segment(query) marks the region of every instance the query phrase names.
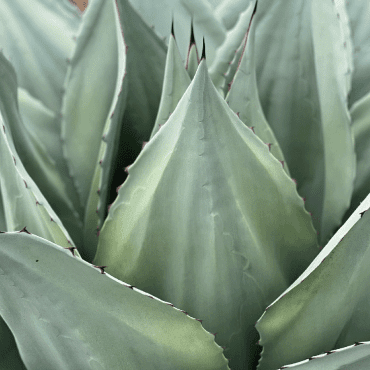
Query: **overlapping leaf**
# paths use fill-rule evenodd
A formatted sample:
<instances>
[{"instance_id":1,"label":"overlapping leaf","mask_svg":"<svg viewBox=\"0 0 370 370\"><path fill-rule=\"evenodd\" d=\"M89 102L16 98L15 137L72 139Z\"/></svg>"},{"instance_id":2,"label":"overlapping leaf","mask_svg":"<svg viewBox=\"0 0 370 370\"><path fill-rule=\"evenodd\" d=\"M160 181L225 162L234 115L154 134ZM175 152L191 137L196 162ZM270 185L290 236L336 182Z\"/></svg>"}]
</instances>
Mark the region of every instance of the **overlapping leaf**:
<instances>
[{"instance_id":1,"label":"overlapping leaf","mask_svg":"<svg viewBox=\"0 0 370 370\"><path fill-rule=\"evenodd\" d=\"M301 362L281 367L281 369L315 370L343 370L341 369L350 370L367 370L370 366L370 349L369 342L360 342L353 345L333 351L329 351L326 353L321 355L315 356Z\"/></svg>"},{"instance_id":2,"label":"overlapping leaf","mask_svg":"<svg viewBox=\"0 0 370 370\"><path fill-rule=\"evenodd\" d=\"M170 305L133 288L105 274L101 274L101 270L72 255L58 246L36 236L16 233L0 234L0 312L16 338L20 354L28 370L51 369L55 370L96 369L181 369L185 370L192 369L228 370L227 361L222 353L222 349L215 344L213 335L205 331L199 322Z\"/></svg>"},{"instance_id":3,"label":"overlapping leaf","mask_svg":"<svg viewBox=\"0 0 370 370\"><path fill-rule=\"evenodd\" d=\"M216 49L220 46L225 37L225 29L223 25L215 16L212 8L207 0L159 0L155 2L143 0L130 0L130 2L135 9L142 17L149 26L154 26L154 30L160 37L165 38L168 43L169 39L169 31L171 27L171 22L174 18L176 38L183 61L185 59L190 37L190 27L191 19L194 23L195 38L198 45L201 45L203 36L207 44L207 54L211 61L214 57Z\"/></svg>"},{"instance_id":4,"label":"overlapping leaf","mask_svg":"<svg viewBox=\"0 0 370 370\"><path fill-rule=\"evenodd\" d=\"M370 206L370 196L368 196L355 212L339 230L301 276L275 301L268 307L256 325L261 337L260 343L263 347L262 358L258 369L269 369L306 359L324 352L350 345L356 342L365 341L370 338L370 327L368 317L370 300L369 291L370 272L369 268L370 232L369 234L370 212L365 212Z\"/></svg>"},{"instance_id":5,"label":"overlapping leaf","mask_svg":"<svg viewBox=\"0 0 370 370\"><path fill-rule=\"evenodd\" d=\"M12 231L19 230L27 226L28 230L37 235L67 248L74 245L71 238L58 217L25 169L18 155L13 142L14 136L20 138L19 142L23 143L24 150L27 151L27 146L32 150L33 142L28 140L19 129L21 125L21 121L17 107L17 84L13 68L4 56L0 52L0 155L1 160L0 171L0 189L2 210L5 226L4 231ZM44 178L47 182L59 181L53 177L53 171L48 172L50 162L41 160L37 162L46 164L44 173L50 176ZM10 130L11 125L19 130ZM42 155L41 151L36 153Z\"/></svg>"},{"instance_id":6,"label":"overlapping leaf","mask_svg":"<svg viewBox=\"0 0 370 370\"><path fill-rule=\"evenodd\" d=\"M343 28L334 3L326 0L319 3L315 1L274 2L267 0L259 0L256 17L257 27L256 33L257 79L261 101L267 120L274 132L286 158L292 177L297 180L299 193L306 198L306 208L312 212L315 227L319 233L321 243L325 242L339 224L349 204L353 186L355 167L354 145L349 126L350 120L346 100L348 92L348 50L351 41L344 38Z\"/></svg>"},{"instance_id":7,"label":"overlapping leaf","mask_svg":"<svg viewBox=\"0 0 370 370\"><path fill-rule=\"evenodd\" d=\"M245 48L236 73L229 91L225 99L229 106L248 127L253 127L253 131L257 134L260 139L268 145L271 152L282 164L289 177L290 175L289 171L279 144L266 119L262 110L258 94L256 78L256 71L254 45L255 33L255 24L252 20L251 28L245 37Z\"/></svg>"},{"instance_id":8,"label":"overlapping leaf","mask_svg":"<svg viewBox=\"0 0 370 370\"><path fill-rule=\"evenodd\" d=\"M152 132L151 139L165 123L168 119L190 84L191 80L182 62L180 54L176 44L175 37L171 35L169 42L166 61L166 65L163 84L161 99L156 120Z\"/></svg>"},{"instance_id":9,"label":"overlapping leaf","mask_svg":"<svg viewBox=\"0 0 370 370\"><path fill-rule=\"evenodd\" d=\"M230 64L234 57L238 48L242 44L248 29L254 8L256 4L256 1L251 1L249 5L240 15L237 24L226 35L226 37L222 45L217 49L215 57L210 67L209 72L213 82L218 89L223 93L227 94L228 88L227 83L225 83L225 75L228 71Z\"/></svg>"},{"instance_id":10,"label":"overlapping leaf","mask_svg":"<svg viewBox=\"0 0 370 370\"><path fill-rule=\"evenodd\" d=\"M231 368L250 368L256 348L256 334L254 324L266 305L295 280L317 253L316 236L309 216L296 192L295 184L285 173L280 162L273 157L264 143L230 109L212 84L203 59L191 84L166 123L145 147L134 164L129 169L129 176L119 191L118 197L111 207L100 235L94 263L106 265L108 272L163 299L172 301L176 306L201 319L206 329L217 334L218 344L226 346Z\"/></svg>"},{"instance_id":11,"label":"overlapping leaf","mask_svg":"<svg viewBox=\"0 0 370 370\"><path fill-rule=\"evenodd\" d=\"M350 106L370 92L370 29L369 25L370 9L370 3L366 0L359 0L357 1L345 1L345 4L350 22L352 41L353 39L353 58L354 68L352 80L352 89L349 96L349 104Z\"/></svg>"}]
</instances>

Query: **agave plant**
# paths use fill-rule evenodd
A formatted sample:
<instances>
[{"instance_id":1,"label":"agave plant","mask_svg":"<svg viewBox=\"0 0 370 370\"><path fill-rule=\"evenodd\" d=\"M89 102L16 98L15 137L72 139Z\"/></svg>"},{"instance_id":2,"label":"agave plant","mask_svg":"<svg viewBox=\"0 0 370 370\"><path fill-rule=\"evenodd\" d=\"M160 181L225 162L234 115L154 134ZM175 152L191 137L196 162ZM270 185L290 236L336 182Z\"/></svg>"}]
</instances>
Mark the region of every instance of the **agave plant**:
<instances>
[{"instance_id":1,"label":"agave plant","mask_svg":"<svg viewBox=\"0 0 370 370\"><path fill-rule=\"evenodd\" d=\"M368 156L370 150L369 3L322 0L271 1L199 0L91 0L83 13L68 0L30 0L26 2L0 0L0 257L0 369L144 369L275 370L289 367L303 369L370 368L369 279L370 174Z\"/></svg>"}]
</instances>

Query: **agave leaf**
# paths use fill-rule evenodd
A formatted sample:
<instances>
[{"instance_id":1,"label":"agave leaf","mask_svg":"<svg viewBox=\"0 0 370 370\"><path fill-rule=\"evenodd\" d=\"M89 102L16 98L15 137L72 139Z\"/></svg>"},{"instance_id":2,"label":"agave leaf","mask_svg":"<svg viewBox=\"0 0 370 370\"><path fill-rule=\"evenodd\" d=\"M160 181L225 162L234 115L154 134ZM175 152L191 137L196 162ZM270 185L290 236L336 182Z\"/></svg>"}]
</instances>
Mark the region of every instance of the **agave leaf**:
<instances>
[{"instance_id":1,"label":"agave leaf","mask_svg":"<svg viewBox=\"0 0 370 370\"><path fill-rule=\"evenodd\" d=\"M215 15L216 19L220 20L227 30L231 30L237 23L240 18L241 13L243 13L250 5L250 0L224 0L215 8Z\"/></svg>"},{"instance_id":2,"label":"agave leaf","mask_svg":"<svg viewBox=\"0 0 370 370\"><path fill-rule=\"evenodd\" d=\"M25 152L32 151L34 142L27 140L27 136L23 134L17 104L17 88L14 70L4 56L0 52L0 156L1 160L0 183L3 213L5 217L5 230L10 231L19 230L27 226L29 231L65 247L73 247L74 243L58 217L24 167L13 142L13 136L19 138ZM41 173L46 175L45 181L58 184L59 178L55 178L53 170L47 171L54 166L49 157L40 158L45 152L36 147L37 158L42 170ZM11 123L16 130L10 130Z\"/></svg>"},{"instance_id":3,"label":"agave leaf","mask_svg":"<svg viewBox=\"0 0 370 370\"><path fill-rule=\"evenodd\" d=\"M213 335L206 332L198 321L184 314L170 305L122 283L106 274L102 274L104 267L96 268L84 261L76 258L58 246L39 237L15 233L0 234L0 313L15 336L21 357L28 370L51 369L59 370L76 369L169 369L228 369L227 362L222 353L222 349L215 344Z\"/></svg>"},{"instance_id":4,"label":"agave leaf","mask_svg":"<svg viewBox=\"0 0 370 370\"><path fill-rule=\"evenodd\" d=\"M181 98L190 84L191 80L182 62L180 54L176 44L175 38L171 34L168 47L165 71L162 92L161 99L156 120L153 129L150 139L151 139L166 122L176 107Z\"/></svg>"},{"instance_id":5,"label":"agave leaf","mask_svg":"<svg viewBox=\"0 0 370 370\"><path fill-rule=\"evenodd\" d=\"M121 132L119 140L120 146L115 165L113 172L118 173L119 183L122 183L122 172L123 168L132 163L142 148L142 143L148 141L150 137L156 117L160 100L163 80L166 56L166 47L164 43L142 19L133 8L127 0L119 0L117 3L119 11L121 24L125 39L125 43L127 48L126 65L126 78L128 87L126 107L123 119ZM112 179L117 184L117 178Z\"/></svg>"},{"instance_id":6,"label":"agave leaf","mask_svg":"<svg viewBox=\"0 0 370 370\"><path fill-rule=\"evenodd\" d=\"M224 91L226 96L228 89L225 83L225 75L229 69L230 65L230 61L232 61L240 45L244 45L243 41L247 32L255 5L256 5L256 1L251 1L248 6L240 15L237 23L226 35L226 37L222 45L217 49L215 58L209 70L211 78L217 89Z\"/></svg>"},{"instance_id":7,"label":"agave leaf","mask_svg":"<svg viewBox=\"0 0 370 370\"><path fill-rule=\"evenodd\" d=\"M0 0L0 48L13 65L17 73L19 86L27 91L31 96L40 101L49 109L55 112L59 112L61 106L63 93L62 88L67 70L66 59L70 57L75 47L74 37L82 19L79 10L66 0L57 1L49 0L33 0L25 2L21 0L15 0L10 2L6 0Z\"/></svg>"},{"instance_id":8,"label":"agave leaf","mask_svg":"<svg viewBox=\"0 0 370 370\"><path fill-rule=\"evenodd\" d=\"M76 164L75 168L83 174L87 167L86 163L93 165L94 172L92 181L88 182L88 177L84 178L84 187L88 190L84 220L84 241L82 251L85 260L92 261L95 254L97 242L97 232L102 226L106 213L106 209L109 193L109 187L112 175L114 159L118 151L119 137L123 115L125 110L127 94L127 82L125 77L126 69L126 47L123 37L118 10L114 2L102 1L99 6L97 2L86 11L86 16L92 24L86 23L87 33L82 29L79 40L85 49L77 59L76 66L71 68L71 77L76 72L75 83L78 84L78 75L87 73L85 79L90 80L90 74L95 74L105 81L93 80L89 83L94 84L90 90L86 85L86 90L78 97L69 102L72 116L77 113L72 104L80 102L81 110L74 120L66 118L66 134L70 133L70 140L66 141L66 150L72 149L70 154L82 157L80 163L74 159L72 163ZM106 60L101 65L93 63L93 69L103 69L87 72L83 67L88 63L86 59L91 57L91 49L106 54ZM100 145L95 162L91 161L82 151L91 146L94 141L97 146L92 148L91 157ZM87 98L97 111L86 107L82 102ZM95 85L106 85L106 90L93 91ZM89 27L93 27L97 35L91 39ZM105 45L106 49L97 48L96 44L101 42ZM105 122L103 131L99 136L101 121ZM98 31L100 26L100 31L105 35L106 40L102 39ZM85 145L78 145L75 141L79 139ZM86 131L90 132L91 137L86 139ZM111 75L107 77L106 69L110 70ZM78 126L78 132L73 125ZM84 110L89 109L88 115ZM75 142L76 147L70 146ZM100 93L104 96L102 100ZM89 94L94 95L89 98ZM72 98L75 92L71 94Z\"/></svg>"},{"instance_id":9,"label":"agave leaf","mask_svg":"<svg viewBox=\"0 0 370 370\"><path fill-rule=\"evenodd\" d=\"M339 224L349 204L353 186L355 167L354 145L350 130L350 119L346 101L349 86L348 81L348 50L351 40L344 38L342 19L337 16L336 5L329 0L322 1L319 5L314 1L275 2L271 6L271 1L261 0L258 4L256 19L257 82L262 106L268 122L274 132L286 158L291 175L297 180L299 193L306 198L306 208L312 213L315 227L319 231L320 244L324 244Z\"/></svg>"},{"instance_id":10,"label":"agave leaf","mask_svg":"<svg viewBox=\"0 0 370 370\"><path fill-rule=\"evenodd\" d=\"M54 111L32 95L25 88L19 88L19 102L17 98L18 80L14 68L2 54L0 63L1 85L1 98L2 112L8 128L8 134L12 131L14 144L28 172L35 180L45 196L61 218L73 237L74 241L78 243L81 235L82 225L82 210L79 206L79 200L72 181L69 177L60 141L60 130L59 121ZM54 83L60 80L63 73L63 68L56 68L59 64L54 62L55 78L49 87L43 84L45 73L50 67L55 57L61 57L66 53L63 39L68 46L70 40L64 40L63 27L71 26L64 11L64 5L55 6L51 5L49 10L43 8L49 1L42 2L34 0L34 8L44 12L54 20L54 29L50 32L57 41L56 46L58 50L51 48L52 52L49 56L48 51L39 51L34 55L34 51L39 49L34 45L30 51L28 43L29 40L31 46L35 42L27 39L31 34L34 39L41 39L47 44L52 41L52 37L45 32L45 24L38 20L38 14L30 18L30 32L18 32L22 27L15 22L2 35L0 42L5 45L4 52L11 46L9 57L18 68L17 72L20 76L20 83L27 86L31 83L36 83L41 88L40 93L42 97L45 90L51 100L48 104L54 107L58 108L57 100L61 99L62 93ZM5 12L0 11L1 15L7 14L9 18L2 25L23 13L18 12L20 5L17 1L11 3L0 1L0 9L6 6ZM31 74L28 66L29 78L23 69L25 50L29 51L27 59L35 69ZM36 75L42 71L44 73L42 78ZM44 38L37 33L41 31L45 34ZM53 97L51 90L59 93ZM37 82L33 81L34 75L38 78ZM57 18L65 16L65 21ZM35 11L30 10L28 17ZM37 95L37 91L30 90ZM66 32L67 37L70 31Z\"/></svg>"},{"instance_id":11,"label":"agave leaf","mask_svg":"<svg viewBox=\"0 0 370 370\"><path fill-rule=\"evenodd\" d=\"M193 20L194 24L195 39L197 44L201 45L204 36L207 47L207 58L213 59L217 48L221 45L225 37L225 29L220 21L216 19L212 8L207 0L158 0L154 2L145 0L130 0L131 4L149 26L153 26L155 32L168 43L169 39L168 31L171 27L171 20L174 19L176 40L183 60L185 60L190 37L190 32L189 25Z\"/></svg>"},{"instance_id":12,"label":"agave leaf","mask_svg":"<svg viewBox=\"0 0 370 370\"><path fill-rule=\"evenodd\" d=\"M280 369L292 369L290 368L301 370L339 370L343 369L348 370L367 370L370 365L370 342L358 342L356 344L333 351L331 351L321 355L315 356L301 362L281 367Z\"/></svg>"},{"instance_id":13,"label":"agave leaf","mask_svg":"<svg viewBox=\"0 0 370 370\"><path fill-rule=\"evenodd\" d=\"M205 329L217 333L217 342L227 348L231 368L250 368L256 349L256 333L253 325L263 311L264 307L297 277L317 254L316 237L309 215L304 209L302 200L297 194L294 182L285 173L281 164L272 156L267 147L231 110L212 84L207 71L206 62L202 59L195 77L166 124L143 149L137 160L129 169L129 174L109 212L100 235L94 263L107 265L108 272L165 300L169 299L191 315L202 319Z\"/></svg>"},{"instance_id":14,"label":"agave leaf","mask_svg":"<svg viewBox=\"0 0 370 370\"><path fill-rule=\"evenodd\" d=\"M370 30L369 26L370 4L367 0L360 0L356 1L345 1L345 5L348 12L348 16L350 21L351 34L353 43L353 56L354 70L352 78L352 89L349 96L349 105L352 106L355 102L363 97L370 92Z\"/></svg>"},{"instance_id":15,"label":"agave leaf","mask_svg":"<svg viewBox=\"0 0 370 370\"><path fill-rule=\"evenodd\" d=\"M321 353L353 344L358 341L363 341L370 336L370 327L368 318L369 302L369 283L370 279L369 264L370 235L368 231L370 222L370 212L365 212L370 206L370 194L368 196L312 262L303 274L276 300L268 307L256 325L261 337L260 343L264 348L258 370L276 368L284 364L296 362Z\"/></svg>"},{"instance_id":16,"label":"agave leaf","mask_svg":"<svg viewBox=\"0 0 370 370\"><path fill-rule=\"evenodd\" d=\"M121 87L125 62L125 57L122 34L117 13L115 1L94 0L88 7L83 16L83 21L77 37L75 52L70 60L65 86L66 93L64 97L62 109L62 127L63 149L67 160L70 173L73 179L82 203L85 209L89 194L90 188L98 158L99 150L104 127L116 104L116 99Z\"/></svg>"},{"instance_id":17,"label":"agave leaf","mask_svg":"<svg viewBox=\"0 0 370 370\"><path fill-rule=\"evenodd\" d=\"M185 67L191 79L195 78L194 77L200 61L194 35L193 22L191 24L191 33L189 47Z\"/></svg>"},{"instance_id":18,"label":"agave leaf","mask_svg":"<svg viewBox=\"0 0 370 370\"><path fill-rule=\"evenodd\" d=\"M350 111L352 122L352 130L355 140L356 162L356 175L354 185L354 189L351 201L351 206L347 211L344 217L344 221L351 215L361 202L370 192L370 174L369 170L370 140L370 93L369 93L353 104Z\"/></svg>"},{"instance_id":19,"label":"agave leaf","mask_svg":"<svg viewBox=\"0 0 370 370\"><path fill-rule=\"evenodd\" d=\"M289 170L280 147L273 132L267 122L261 107L257 88L254 46L255 30L255 24L254 22L245 37L245 48L229 92L225 99L229 106L247 126L253 126L253 130L261 140L269 145L271 153L281 162L288 176L290 176Z\"/></svg>"}]
</instances>

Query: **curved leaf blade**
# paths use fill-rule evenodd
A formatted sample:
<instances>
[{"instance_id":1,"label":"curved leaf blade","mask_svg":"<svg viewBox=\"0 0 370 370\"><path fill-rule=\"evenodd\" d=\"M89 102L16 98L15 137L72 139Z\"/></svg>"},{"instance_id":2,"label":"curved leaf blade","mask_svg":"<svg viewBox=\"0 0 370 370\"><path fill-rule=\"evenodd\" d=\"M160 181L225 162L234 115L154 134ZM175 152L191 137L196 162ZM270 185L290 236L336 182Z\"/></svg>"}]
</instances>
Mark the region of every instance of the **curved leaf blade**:
<instances>
[{"instance_id":1,"label":"curved leaf blade","mask_svg":"<svg viewBox=\"0 0 370 370\"><path fill-rule=\"evenodd\" d=\"M370 334L370 327L368 319L369 295L368 283L370 279L368 266L369 262L370 236L369 232L370 212L366 212L370 206L370 194L323 249L299 278L276 300L268 307L256 325L261 337L260 343L264 348L258 370L276 368L284 364L296 362L321 353L353 344L353 343L366 340Z\"/></svg>"},{"instance_id":2,"label":"curved leaf blade","mask_svg":"<svg viewBox=\"0 0 370 370\"><path fill-rule=\"evenodd\" d=\"M227 362L222 353L222 349L215 344L213 336L204 330L199 322L167 304L113 278L82 260L74 257L68 252L56 245L36 236L13 233L0 234L0 312L14 334L23 360L28 370L51 369L133 369L204 369L215 370L228 369Z\"/></svg>"},{"instance_id":3,"label":"curved leaf blade","mask_svg":"<svg viewBox=\"0 0 370 370\"><path fill-rule=\"evenodd\" d=\"M295 279L317 253L316 236L309 215L304 209L302 200L296 192L295 184L286 174L277 159L272 156L267 147L231 110L212 84L203 59L194 79L167 122L144 148L137 160L129 169L129 174L109 212L100 235L94 263L107 265L110 273L163 299L170 300L190 314L203 320L205 329L217 333L217 343L226 346L231 368L250 368L256 348L256 334L254 324L267 304Z\"/></svg>"}]
</instances>

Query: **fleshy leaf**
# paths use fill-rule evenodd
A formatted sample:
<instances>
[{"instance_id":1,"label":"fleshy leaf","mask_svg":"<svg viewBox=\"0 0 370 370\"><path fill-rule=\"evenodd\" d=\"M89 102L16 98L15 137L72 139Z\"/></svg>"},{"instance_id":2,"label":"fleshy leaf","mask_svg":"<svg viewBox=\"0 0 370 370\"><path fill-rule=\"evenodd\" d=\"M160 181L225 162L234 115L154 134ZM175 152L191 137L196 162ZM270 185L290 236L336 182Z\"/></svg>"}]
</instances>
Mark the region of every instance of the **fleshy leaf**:
<instances>
[{"instance_id":1,"label":"fleshy leaf","mask_svg":"<svg viewBox=\"0 0 370 370\"><path fill-rule=\"evenodd\" d=\"M129 169L129 174L109 212L100 235L94 263L107 265L109 273L174 304L194 316L202 319L205 329L217 333L216 341L227 348L225 356L231 359L230 368L250 368L256 349L257 334L254 324L266 306L297 278L318 252L315 233L309 214L304 210L303 201L297 194L294 182L287 176L278 160L270 153L267 147L231 110L212 84L203 58L192 82L167 122L145 147L134 164Z\"/></svg>"},{"instance_id":2,"label":"fleshy leaf","mask_svg":"<svg viewBox=\"0 0 370 370\"><path fill-rule=\"evenodd\" d=\"M351 215L361 202L370 192L370 173L369 169L370 161L369 163L370 149L370 93L353 104L350 111L352 122L352 130L355 140L356 162L356 175L354 185L354 189L351 201L351 206L347 211L344 217L344 221Z\"/></svg>"},{"instance_id":3,"label":"fleshy leaf","mask_svg":"<svg viewBox=\"0 0 370 370\"><path fill-rule=\"evenodd\" d=\"M197 47L194 36L193 21L191 24L191 34L188 52L188 55L187 55L185 67L191 79L194 77L199 64L199 57ZM181 59L181 54L180 57Z\"/></svg>"},{"instance_id":4,"label":"fleshy leaf","mask_svg":"<svg viewBox=\"0 0 370 370\"><path fill-rule=\"evenodd\" d=\"M323 354L317 356L313 356L309 359L293 364L284 366L278 369L292 369L290 368L301 370L339 370L343 369L348 370L367 370L370 366L370 342L358 342L353 345L333 351L329 351Z\"/></svg>"},{"instance_id":5,"label":"fleshy leaf","mask_svg":"<svg viewBox=\"0 0 370 370\"><path fill-rule=\"evenodd\" d=\"M78 369L128 369L132 370L153 369L210 369L228 369L226 360L222 353L222 349L215 344L213 335L203 329L200 322L163 302L117 280L104 273L104 267L93 266L82 260L74 257L68 252L56 245L36 236L13 233L0 234L0 312L16 339L20 354L28 370L51 369L55 370Z\"/></svg>"},{"instance_id":6,"label":"fleshy leaf","mask_svg":"<svg viewBox=\"0 0 370 370\"><path fill-rule=\"evenodd\" d=\"M369 306L369 286L370 276L369 263L370 235L369 231L370 223L370 212L366 212L370 206L370 194L323 249L299 278L276 300L268 307L255 326L261 335L260 343L263 347L262 358L258 370L275 368L287 364L299 361L324 352L350 345L357 341L363 341L370 337L370 327L368 318Z\"/></svg>"},{"instance_id":7,"label":"fleshy leaf","mask_svg":"<svg viewBox=\"0 0 370 370\"><path fill-rule=\"evenodd\" d=\"M66 92L64 97L62 109L62 128L63 150L68 162L69 172L74 181L84 209L90 192L90 188L98 158L101 140L106 122L115 107L117 96L120 90L123 77L121 71L124 70L125 58L122 33L115 1L111 0L94 0L87 8L83 15L83 20L77 38L75 52L70 60L65 85Z\"/></svg>"},{"instance_id":8,"label":"fleshy leaf","mask_svg":"<svg viewBox=\"0 0 370 370\"><path fill-rule=\"evenodd\" d=\"M338 18L336 6L331 0L325 0L318 3L312 0L299 0L292 2L275 2L272 7L270 1L259 0L256 18L257 27L256 32L257 74L258 90L264 112L268 122L275 134L284 154L291 174L297 181L298 191L306 200L305 204L308 211L312 212L315 228L319 232L320 244L325 244L341 221L344 214L349 205L352 192L355 170L354 142L350 130L350 120L346 99L349 87L348 80L349 65L347 48L350 48L350 40L344 38L342 19Z\"/></svg>"},{"instance_id":9,"label":"fleshy leaf","mask_svg":"<svg viewBox=\"0 0 370 370\"><path fill-rule=\"evenodd\" d=\"M240 45L244 45L243 40L247 32L255 5L256 1L252 1L246 9L240 14L239 19L235 27L226 34L226 37L222 45L217 49L215 58L210 67L209 72L213 82L220 91L224 90L226 96L227 90L225 88L225 75L229 69L231 63Z\"/></svg>"},{"instance_id":10,"label":"fleshy leaf","mask_svg":"<svg viewBox=\"0 0 370 370\"><path fill-rule=\"evenodd\" d=\"M12 133L15 147L27 171L35 181L48 201L58 214L73 237L74 241L78 243L82 234L82 209L79 205L79 200L72 181L69 177L60 141L60 128L57 114L23 88L18 88L18 77L11 63L1 54L0 58L1 92L1 104L3 117L7 124L8 134ZM19 65L19 59L25 60L25 48L21 52L17 48L24 47L28 36L34 33L34 39L43 39L37 32L41 26L46 29L45 23L37 23L37 16L30 18L30 32L19 33L20 28L12 29L16 23L3 34L0 42L6 45L11 40L15 43L9 57L18 67L17 73L24 79L23 84L28 84L27 79L31 79L39 73L40 68L44 74L48 69L50 61L57 56L61 57L63 50L55 51L53 55L49 55L47 51L40 51L38 55L33 55L34 46L29 57L28 76L24 70L19 70L22 66L23 61ZM58 19L64 14L62 10L64 5L56 6L52 5L49 10L44 10L46 14L54 14L51 18L55 21L54 28L49 32L45 32L45 41L51 42L50 33L60 42L64 39L63 28ZM19 16L17 10L20 4L16 1L5 4L9 18ZM64 72L57 67L59 63L55 63L55 79L51 84L60 79ZM42 84L43 79L39 78L42 94L46 91L58 89L56 85L47 87ZM58 97L50 98L54 101L61 100L62 92L58 91ZM44 7L40 5L36 7L35 3L41 3L35 0L33 5L40 10ZM39 55L44 56L45 66L39 59ZM30 72L30 66L34 66L35 71ZM0 9L4 6L4 2L0 1ZM49 104L58 106L57 101ZM17 100L17 90L20 94ZM5 14L1 10L1 17ZM59 45L61 49L67 47ZM68 27L68 22L63 26ZM34 41L30 41L32 46ZM31 10L29 14L33 14Z\"/></svg>"},{"instance_id":11,"label":"fleshy leaf","mask_svg":"<svg viewBox=\"0 0 370 370\"><path fill-rule=\"evenodd\" d=\"M221 44L225 37L225 29L223 25L215 16L211 5L205 0L159 0L155 1L139 0L130 0L131 4L149 26L153 26L154 31L167 42L169 41L169 33L168 31L171 27L171 20L174 19L174 29L178 46L183 60L185 60L190 38L189 25L193 19L194 24L195 38L197 44L200 45L204 36L207 46L208 59L213 60L216 50Z\"/></svg>"},{"instance_id":12,"label":"fleshy leaf","mask_svg":"<svg viewBox=\"0 0 370 370\"><path fill-rule=\"evenodd\" d=\"M89 196L87 200L84 222L84 240L82 252L85 260L92 261L96 251L98 233L102 226L107 212L107 204L109 197L109 189L113 174L114 161L118 152L120 132L122 127L122 121L125 110L128 86L126 75L126 53L127 49L123 38L118 9L114 8L114 13L116 34L117 52L117 75L113 99L100 142L100 147L99 152L95 166L94 176L90 185Z\"/></svg>"},{"instance_id":13,"label":"fleshy leaf","mask_svg":"<svg viewBox=\"0 0 370 370\"><path fill-rule=\"evenodd\" d=\"M253 127L253 130L261 140L270 146L271 153L282 163L285 171L290 176L283 154L274 134L267 122L261 107L257 88L254 46L255 30L255 23L252 22L250 30L246 35L245 44L245 48L229 92L225 99L229 106L247 126Z\"/></svg>"},{"instance_id":14,"label":"fleshy leaf","mask_svg":"<svg viewBox=\"0 0 370 370\"><path fill-rule=\"evenodd\" d=\"M352 106L355 102L363 97L370 92L370 30L369 26L370 4L367 0L359 0L355 1L345 1L345 5L348 12L348 16L350 21L351 34L353 43L353 56L354 70L352 78L352 89L349 96L349 105Z\"/></svg>"},{"instance_id":15,"label":"fleshy leaf","mask_svg":"<svg viewBox=\"0 0 370 370\"><path fill-rule=\"evenodd\" d=\"M13 67L0 52L0 156L1 160L0 183L1 194L6 228L2 231L11 231L20 230L27 226L28 231L65 247L73 247L74 243L58 217L25 169L12 141L14 136L22 139L18 142L23 143L23 150L32 152L33 141L28 141L22 130L21 121L17 107L17 95L16 80ZM48 167L51 161L48 157L41 159L42 151L34 151L39 155L39 163L44 166L42 173L50 176L45 179L58 183L58 179L53 178L52 171L48 172ZM9 127L13 123L13 132Z\"/></svg>"},{"instance_id":16,"label":"fleshy leaf","mask_svg":"<svg viewBox=\"0 0 370 370\"><path fill-rule=\"evenodd\" d=\"M66 59L70 57L75 47L74 37L82 19L79 10L66 0L55 1L51 0L32 0L25 2L21 0L8 1L0 0L0 48L16 70L19 86L24 89L37 100L41 101L46 107L54 112L59 112L61 106L63 93L62 89L67 69ZM19 32L24 30L26 26L28 32Z\"/></svg>"},{"instance_id":17,"label":"fleshy leaf","mask_svg":"<svg viewBox=\"0 0 370 370\"><path fill-rule=\"evenodd\" d=\"M176 42L173 36L171 36L169 41L163 85L161 99L156 120L152 132L151 139L166 122L176 107L181 98L190 84L191 80L186 70L183 65L180 54L177 47Z\"/></svg>"},{"instance_id":18,"label":"fleshy leaf","mask_svg":"<svg viewBox=\"0 0 370 370\"><path fill-rule=\"evenodd\" d=\"M237 23L241 14L250 6L251 0L224 0L215 8L215 17L220 20L227 30L231 30Z\"/></svg>"}]
</instances>

